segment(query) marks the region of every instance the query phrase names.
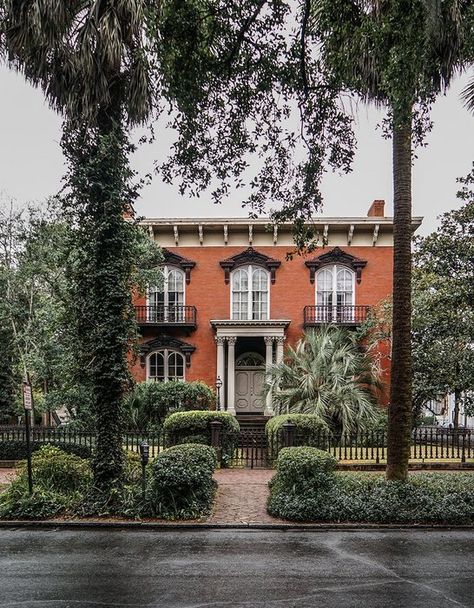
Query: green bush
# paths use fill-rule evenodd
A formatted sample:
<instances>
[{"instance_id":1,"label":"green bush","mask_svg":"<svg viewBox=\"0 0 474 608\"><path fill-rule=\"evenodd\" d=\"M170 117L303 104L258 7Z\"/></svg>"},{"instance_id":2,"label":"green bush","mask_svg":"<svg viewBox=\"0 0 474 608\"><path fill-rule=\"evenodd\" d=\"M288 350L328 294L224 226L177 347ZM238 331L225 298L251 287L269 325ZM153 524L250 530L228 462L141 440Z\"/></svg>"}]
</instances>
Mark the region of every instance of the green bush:
<instances>
[{"instance_id":1,"label":"green bush","mask_svg":"<svg viewBox=\"0 0 474 608\"><path fill-rule=\"evenodd\" d=\"M240 431L240 427L235 417L230 414L225 412L207 411L190 411L186 412L180 412L172 414L165 420L164 429L168 437L169 443L173 445L184 443L199 443L211 445L211 422L216 420L222 423L221 431L222 435L222 439L221 443L222 449L222 463L224 464L230 460L237 445Z\"/></svg>"},{"instance_id":2,"label":"green bush","mask_svg":"<svg viewBox=\"0 0 474 608\"><path fill-rule=\"evenodd\" d=\"M151 470L151 478L147 491L147 503L151 514L160 517L168 519L189 519L198 518L211 512L215 488L215 483L212 477L216 464L216 457L215 452L211 447L197 444L186 444L172 447L159 454L154 461Z\"/></svg>"},{"instance_id":3,"label":"green bush","mask_svg":"<svg viewBox=\"0 0 474 608\"><path fill-rule=\"evenodd\" d=\"M294 446L308 446L317 447L324 450L327 446L330 433L327 427L318 416L307 414L284 414L270 418L266 424L265 430L271 458L277 458L279 450L284 446L284 425L289 422L295 424L294 441Z\"/></svg>"},{"instance_id":4,"label":"green bush","mask_svg":"<svg viewBox=\"0 0 474 608\"><path fill-rule=\"evenodd\" d=\"M0 517L9 519L16 518L38 518L51 517L73 509L80 501L92 478L92 472L88 462L80 457L65 453L55 446L45 445L32 455L32 467L34 491L31 497L28 492L28 483L26 463L21 463L18 477L12 483L6 492L0 496Z\"/></svg>"},{"instance_id":5,"label":"green bush","mask_svg":"<svg viewBox=\"0 0 474 608\"><path fill-rule=\"evenodd\" d=\"M429 473L412 475L407 482L386 481L384 475L369 473L336 473L332 482L324 487L308 484L297 484L294 489L280 483L274 478L271 484L271 492L267 510L274 516L295 521L340 522L392 523L409 524L474 524L474 474L466 473Z\"/></svg>"},{"instance_id":6,"label":"green bush","mask_svg":"<svg viewBox=\"0 0 474 608\"><path fill-rule=\"evenodd\" d=\"M334 473L337 463L336 459L328 453L313 447L292 447L288 448L284 448L280 451L277 462L277 473L272 484L277 484L282 490L287 489L293 492L300 492L304 494L307 487L314 488L319 488L327 486L334 481Z\"/></svg>"},{"instance_id":7,"label":"green bush","mask_svg":"<svg viewBox=\"0 0 474 608\"><path fill-rule=\"evenodd\" d=\"M146 429L152 427L160 427L168 414L173 412L193 410L209 410L215 402L214 392L204 383L199 381L191 382L174 381L165 383L150 381L136 384L132 390L125 396L124 407L126 422L130 428Z\"/></svg>"},{"instance_id":8,"label":"green bush","mask_svg":"<svg viewBox=\"0 0 474 608\"><path fill-rule=\"evenodd\" d=\"M54 446L67 453L75 455L84 458L90 458L92 454L91 448L87 446L73 443L57 441L36 441L31 444L33 454L44 446ZM15 440L8 440L4 441L0 441L0 460L22 460L27 458L27 447L25 441Z\"/></svg>"}]
</instances>

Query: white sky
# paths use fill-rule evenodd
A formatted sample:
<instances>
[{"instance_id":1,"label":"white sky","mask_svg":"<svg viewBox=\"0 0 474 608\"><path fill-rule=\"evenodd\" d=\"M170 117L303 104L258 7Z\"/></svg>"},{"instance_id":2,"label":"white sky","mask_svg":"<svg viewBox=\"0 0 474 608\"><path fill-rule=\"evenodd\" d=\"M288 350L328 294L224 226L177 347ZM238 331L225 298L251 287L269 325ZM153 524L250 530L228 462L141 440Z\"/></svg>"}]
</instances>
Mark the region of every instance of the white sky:
<instances>
[{"instance_id":1,"label":"white sky","mask_svg":"<svg viewBox=\"0 0 474 608\"><path fill-rule=\"evenodd\" d=\"M44 102L42 93L24 82L21 76L0 65L0 191L17 199L20 204L32 201L41 201L59 190L64 169L64 162L59 144L61 120ZM427 139L428 146L419 150L414 169L414 190L413 203L414 215L422 215L425 219L420 232L425 234L435 228L437 215L460 205L455 196L458 189L456 178L469 173L474 157L474 117L462 107L459 95L468 78L464 77L455 82L448 95L437 100L432 113L434 127ZM378 111L361 106L358 115L358 149L352 173L344 176L329 174L322 185L325 198L323 213L329 216L350 216L365 215L372 199L386 199L386 215L392 214L391 142L383 139L380 130L374 129L381 117ZM221 207L212 204L209 193L203 193L199 199L181 197L176 186L164 185L157 176L144 190L137 206L138 214L156 217L245 216L248 212L241 207L240 191L236 191ZM143 175L152 170L155 159L164 158L174 135L162 129L157 132L154 144L142 147L134 156L133 166Z\"/></svg>"}]
</instances>

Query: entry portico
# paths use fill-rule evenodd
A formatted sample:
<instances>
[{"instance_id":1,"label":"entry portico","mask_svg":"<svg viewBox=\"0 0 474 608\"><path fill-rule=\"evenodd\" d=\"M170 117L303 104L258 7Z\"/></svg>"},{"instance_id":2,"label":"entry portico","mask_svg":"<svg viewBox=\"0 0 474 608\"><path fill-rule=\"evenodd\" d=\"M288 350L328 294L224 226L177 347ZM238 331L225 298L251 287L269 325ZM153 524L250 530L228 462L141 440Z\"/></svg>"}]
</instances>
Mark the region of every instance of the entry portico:
<instances>
[{"instance_id":1,"label":"entry portico","mask_svg":"<svg viewBox=\"0 0 474 608\"><path fill-rule=\"evenodd\" d=\"M267 397L264 405L260 398L265 374L271 364L282 360L286 329L290 323L288 319L266 320L211 320L211 325L216 331L215 337L217 348L217 367L216 374L222 381L222 395L227 407L228 412L234 414L263 414L267 416L273 415L271 396Z\"/></svg>"}]
</instances>

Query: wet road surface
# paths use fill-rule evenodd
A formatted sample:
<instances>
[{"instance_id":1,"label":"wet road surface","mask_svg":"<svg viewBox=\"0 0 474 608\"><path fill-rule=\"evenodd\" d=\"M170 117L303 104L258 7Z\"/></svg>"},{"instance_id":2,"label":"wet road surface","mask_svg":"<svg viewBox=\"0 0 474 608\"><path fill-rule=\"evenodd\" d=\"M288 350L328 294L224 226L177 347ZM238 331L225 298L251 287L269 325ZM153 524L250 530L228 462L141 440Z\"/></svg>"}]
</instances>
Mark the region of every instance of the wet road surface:
<instances>
[{"instance_id":1,"label":"wet road surface","mask_svg":"<svg viewBox=\"0 0 474 608\"><path fill-rule=\"evenodd\" d=\"M223 607L374 608L474 607L474 531L357 531L159 530L155 531L105 530L51 530L1 529L0 534L0 606L29 608L58 607L84 608L103 607L162 607L219 608Z\"/></svg>"}]
</instances>

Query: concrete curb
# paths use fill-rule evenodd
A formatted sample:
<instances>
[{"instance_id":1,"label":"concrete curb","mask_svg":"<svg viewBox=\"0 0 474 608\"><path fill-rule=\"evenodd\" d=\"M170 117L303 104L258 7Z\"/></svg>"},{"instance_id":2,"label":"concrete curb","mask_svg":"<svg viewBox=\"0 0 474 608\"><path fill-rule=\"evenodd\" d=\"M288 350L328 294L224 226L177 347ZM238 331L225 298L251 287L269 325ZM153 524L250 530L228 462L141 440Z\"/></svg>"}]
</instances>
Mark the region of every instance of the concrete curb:
<instances>
[{"instance_id":1,"label":"concrete curb","mask_svg":"<svg viewBox=\"0 0 474 608\"><path fill-rule=\"evenodd\" d=\"M46 530L53 529L109 529L114 530L118 529L129 530L222 530L271 530L288 531L292 530L307 531L329 531L333 530L350 531L372 530L377 531L391 531L395 530L404 531L425 530L438 531L455 530L474 531L474 525L448 525L418 524L372 524L364 523L360 524L350 523L331 524L303 523L220 523L194 522L194 523L122 521L88 521L72 520L68 521L42 520L2 520L0 524L0 529L42 529Z\"/></svg>"}]
</instances>

